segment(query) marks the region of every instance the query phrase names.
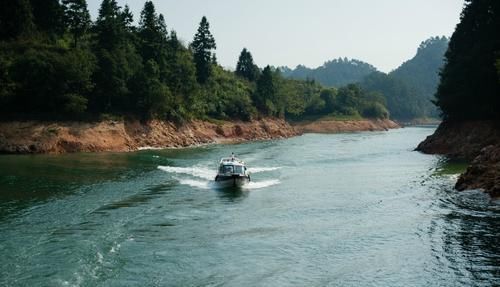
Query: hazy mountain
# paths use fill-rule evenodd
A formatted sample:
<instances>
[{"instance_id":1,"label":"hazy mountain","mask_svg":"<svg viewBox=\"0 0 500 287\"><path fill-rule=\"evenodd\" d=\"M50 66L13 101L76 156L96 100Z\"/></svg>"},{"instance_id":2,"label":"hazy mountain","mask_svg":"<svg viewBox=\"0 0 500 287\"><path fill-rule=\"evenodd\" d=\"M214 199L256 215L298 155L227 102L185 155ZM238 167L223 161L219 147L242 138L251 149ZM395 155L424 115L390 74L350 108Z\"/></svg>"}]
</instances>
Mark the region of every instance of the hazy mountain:
<instances>
[{"instance_id":1,"label":"hazy mountain","mask_svg":"<svg viewBox=\"0 0 500 287\"><path fill-rule=\"evenodd\" d=\"M444 54L447 50L449 38L443 37L432 37L420 43L415 56L388 74L380 72L370 64L354 59L341 58L327 62L318 68L313 69L300 65L293 70L287 67L279 67L285 77L296 79L313 79L326 86L340 87L352 83L359 83L365 90L381 92L385 97L390 112L393 118L406 119L421 117L438 117L438 110L431 101L434 97L439 81L439 72L444 63Z\"/></svg>"},{"instance_id":2,"label":"hazy mountain","mask_svg":"<svg viewBox=\"0 0 500 287\"><path fill-rule=\"evenodd\" d=\"M364 78L361 82L361 86L368 90L381 92L386 97L388 109L393 117L401 119L409 119L419 117L438 117L437 107L431 102L434 98L439 80L439 72L444 63L444 55L448 46L448 38L444 37L432 37L422 42L419 47L415 56L387 75L380 73L374 73Z\"/></svg>"},{"instance_id":3,"label":"hazy mountain","mask_svg":"<svg viewBox=\"0 0 500 287\"><path fill-rule=\"evenodd\" d=\"M422 103L425 113L429 116L437 115L437 108L431 102L434 98L439 81L439 73L444 64L444 55L448 47L449 39L443 36L444 37L433 37L421 43L417 51L417 54L411 59L405 62L399 67L390 73L389 75L407 84L410 89L414 90L416 95Z\"/></svg>"},{"instance_id":4,"label":"hazy mountain","mask_svg":"<svg viewBox=\"0 0 500 287\"><path fill-rule=\"evenodd\" d=\"M313 69L300 65L299 65L293 70L287 67L279 67L283 75L288 78L299 79L313 79L325 86L338 87L351 83L359 82L366 76L373 72L378 71L375 67L367 63L355 59L340 58L326 62L320 67Z\"/></svg>"}]
</instances>

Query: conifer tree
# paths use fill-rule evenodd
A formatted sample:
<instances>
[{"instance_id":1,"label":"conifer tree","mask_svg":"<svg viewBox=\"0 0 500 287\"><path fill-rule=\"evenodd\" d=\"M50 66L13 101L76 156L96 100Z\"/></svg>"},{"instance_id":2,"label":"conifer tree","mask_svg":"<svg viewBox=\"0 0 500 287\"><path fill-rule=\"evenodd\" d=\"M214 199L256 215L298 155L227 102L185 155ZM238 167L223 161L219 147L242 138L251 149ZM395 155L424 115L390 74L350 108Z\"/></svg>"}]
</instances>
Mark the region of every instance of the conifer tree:
<instances>
[{"instance_id":1,"label":"conifer tree","mask_svg":"<svg viewBox=\"0 0 500 287\"><path fill-rule=\"evenodd\" d=\"M153 58L158 64L161 60L159 59L165 48L167 39L167 31L164 19L162 15L157 15L154 5L152 1L146 1L141 14L139 25L139 36L141 40L141 54L145 62Z\"/></svg>"},{"instance_id":2,"label":"conifer tree","mask_svg":"<svg viewBox=\"0 0 500 287\"><path fill-rule=\"evenodd\" d=\"M91 22L90 17L89 10L88 12L87 4L85 0L62 0L65 8L65 17L66 23L70 32L73 36L74 44L75 49L78 45L78 41L87 31L90 27Z\"/></svg>"},{"instance_id":3,"label":"conifer tree","mask_svg":"<svg viewBox=\"0 0 500 287\"><path fill-rule=\"evenodd\" d=\"M129 88L129 82L132 78L142 67L140 56L137 53L131 40L132 36L127 26L126 18L115 0L103 0L99 11L99 15L95 25L96 36L97 40L94 46L95 54L97 58L99 67L94 75L94 80L96 84L92 100L89 104L91 108L98 112L119 112L128 109L133 109L133 100Z\"/></svg>"},{"instance_id":4,"label":"conifer tree","mask_svg":"<svg viewBox=\"0 0 500 287\"><path fill-rule=\"evenodd\" d=\"M245 47L240 54L236 69L236 73L237 75L247 79L250 81L256 81L259 75L259 71L258 67L254 64L252 55L251 54Z\"/></svg>"},{"instance_id":5,"label":"conifer tree","mask_svg":"<svg viewBox=\"0 0 500 287\"><path fill-rule=\"evenodd\" d=\"M197 73L197 81L201 84L205 83L209 77L211 73L211 64L213 60L212 54L212 50L216 49L216 45L215 40L209 30L209 23L204 15L201 21L197 32L191 45L193 51L194 57Z\"/></svg>"},{"instance_id":6,"label":"conifer tree","mask_svg":"<svg viewBox=\"0 0 500 287\"><path fill-rule=\"evenodd\" d=\"M275 98L276 96L276 87L273 78L273 73L269 65L264 68L264 69L260 77L257 82L257 86L254 95L254 102L258 110L268 115L274 115L276 112Z\"/></svg>"}]
</instances>

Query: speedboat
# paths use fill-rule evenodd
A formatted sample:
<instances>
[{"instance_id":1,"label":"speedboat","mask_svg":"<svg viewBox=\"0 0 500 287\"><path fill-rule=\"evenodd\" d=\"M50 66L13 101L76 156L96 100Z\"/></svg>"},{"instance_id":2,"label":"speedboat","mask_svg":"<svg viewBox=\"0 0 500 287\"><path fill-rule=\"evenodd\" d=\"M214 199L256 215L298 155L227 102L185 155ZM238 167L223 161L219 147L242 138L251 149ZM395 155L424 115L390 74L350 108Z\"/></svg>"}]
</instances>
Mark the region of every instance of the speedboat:
<instances>
[{"instance_id":1,"label":"speedboat","mask_svg":"<svg viewBox=\"0 0 500 287\"><path fill-rule=\"evenodd\" d=\"M231 157L223 158L220 161L218 171L215 180L218 186L223 187L240 187L249 182L250 180L250 175L244 162L233 155Z\"/></svg>"}]
</instances>

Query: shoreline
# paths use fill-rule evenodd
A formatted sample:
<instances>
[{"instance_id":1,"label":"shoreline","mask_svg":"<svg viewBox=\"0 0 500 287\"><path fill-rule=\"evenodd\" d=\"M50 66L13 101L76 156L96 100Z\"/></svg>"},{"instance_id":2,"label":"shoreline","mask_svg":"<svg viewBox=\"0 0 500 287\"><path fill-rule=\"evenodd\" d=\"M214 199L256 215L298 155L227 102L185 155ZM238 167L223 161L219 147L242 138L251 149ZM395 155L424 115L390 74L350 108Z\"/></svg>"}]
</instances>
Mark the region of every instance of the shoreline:
<instances>
[{"instance_id":1,"label":"shoreline","mask_svg":"<svg viewBox=\"0 0 500 287\"><path fill-rule=\"evenodd\" d=\"M417 146L416 150L428 154L441 154L450 158L467 160L469 164L465 172L459 176L455 188L459 191L475 189L481 189L488 193L494 197L500 197L500 122L494 121L476 121L450 122L443 122L438 128L433 135L429 136Z\"/></svg>"},{"instance_id":2,"label":"shoreline","mask_svg":"<svg viewBox=\"0 0 500 287\"><path fill-rule=\"evenodd\" d=\"M305 121L292 123L292 126L301 133L339 133L350 132L373 131L386 131L390 129L394 129L402 127L397 123L388 119L371 119L349 120L321 119L313 121Z\"/></svg>"},{"instance_id":3,"label":"shoreline","mask_svg":"<svg viewBox=\"0 0 500 287\"><path fill-rule=\"evenodd\" d=\"M209 144L230 144L251 141L281 139L312 132L329 133L369 131L381 131L401 127L396 123L390 120L369 119L355 120L321 120L310 122L299 122L291 123L282 119L272 118L265 118L248 122L238 121L218 121L214 122L195 120L178 127L171 122L154 120L146 123L142 123L136 120L124 120L116 121L110 120L95 122L84 122L68 121L64 122L42 121L22 121L0 122L0 154L56 154L82 152L126 152L150 149L181 148Z\"/></svg>"}]
</instances>

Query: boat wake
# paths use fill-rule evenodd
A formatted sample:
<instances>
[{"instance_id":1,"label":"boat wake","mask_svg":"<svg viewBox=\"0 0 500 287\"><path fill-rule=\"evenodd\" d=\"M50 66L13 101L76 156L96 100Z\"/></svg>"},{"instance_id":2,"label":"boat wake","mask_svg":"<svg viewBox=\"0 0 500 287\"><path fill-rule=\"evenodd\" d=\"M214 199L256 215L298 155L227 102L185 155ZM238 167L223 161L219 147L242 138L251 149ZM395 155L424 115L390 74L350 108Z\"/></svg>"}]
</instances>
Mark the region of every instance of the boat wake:
<instances>
[{"instance_id":1,"label":"boat wake","mask_svg":"<svg viewBox=\"0 0 500 287\"><path fill-rule=\"evenodd\" d=\"M216 173L212 170L209 169L205 167L194 166L192 167L182 167L162 166L158 166L158 169L162 170L169 173L182 174L189 175L200 178L211 180L215 177Z\"/></svg>"},{"instance_id":2,"label":"boat wake","mask_svg":"<svg viewBox=\"0 0 500 287\"><path fill-rule=\"evenodd\" d=\"M280 167L258 167L254 168L248 168L248 171L251 173L257 173L269 171L272 171L277 170L282 168Z\"/></svg>"},{"instance_id":3,"label":"boat wake","mask_svg":"<svg viewBox=\"0 0 500 287\"><path fill-rule=\"evenodd\" d=\"M216 173L215 171L207 167L203 166L181 167L167 166L158 166L158 169L170 174L175 174L174 178L181 184L201 189L218 189L218 186L214 180ZM252 181L242 187L242 189L259 189L269 187L280 183L279 179L270 179L259 181L255 181L252 177ZM252 168L249 168L250 173L253 174L281 169L281 167L256 167Z\"/></svg>"}]
</instances>

